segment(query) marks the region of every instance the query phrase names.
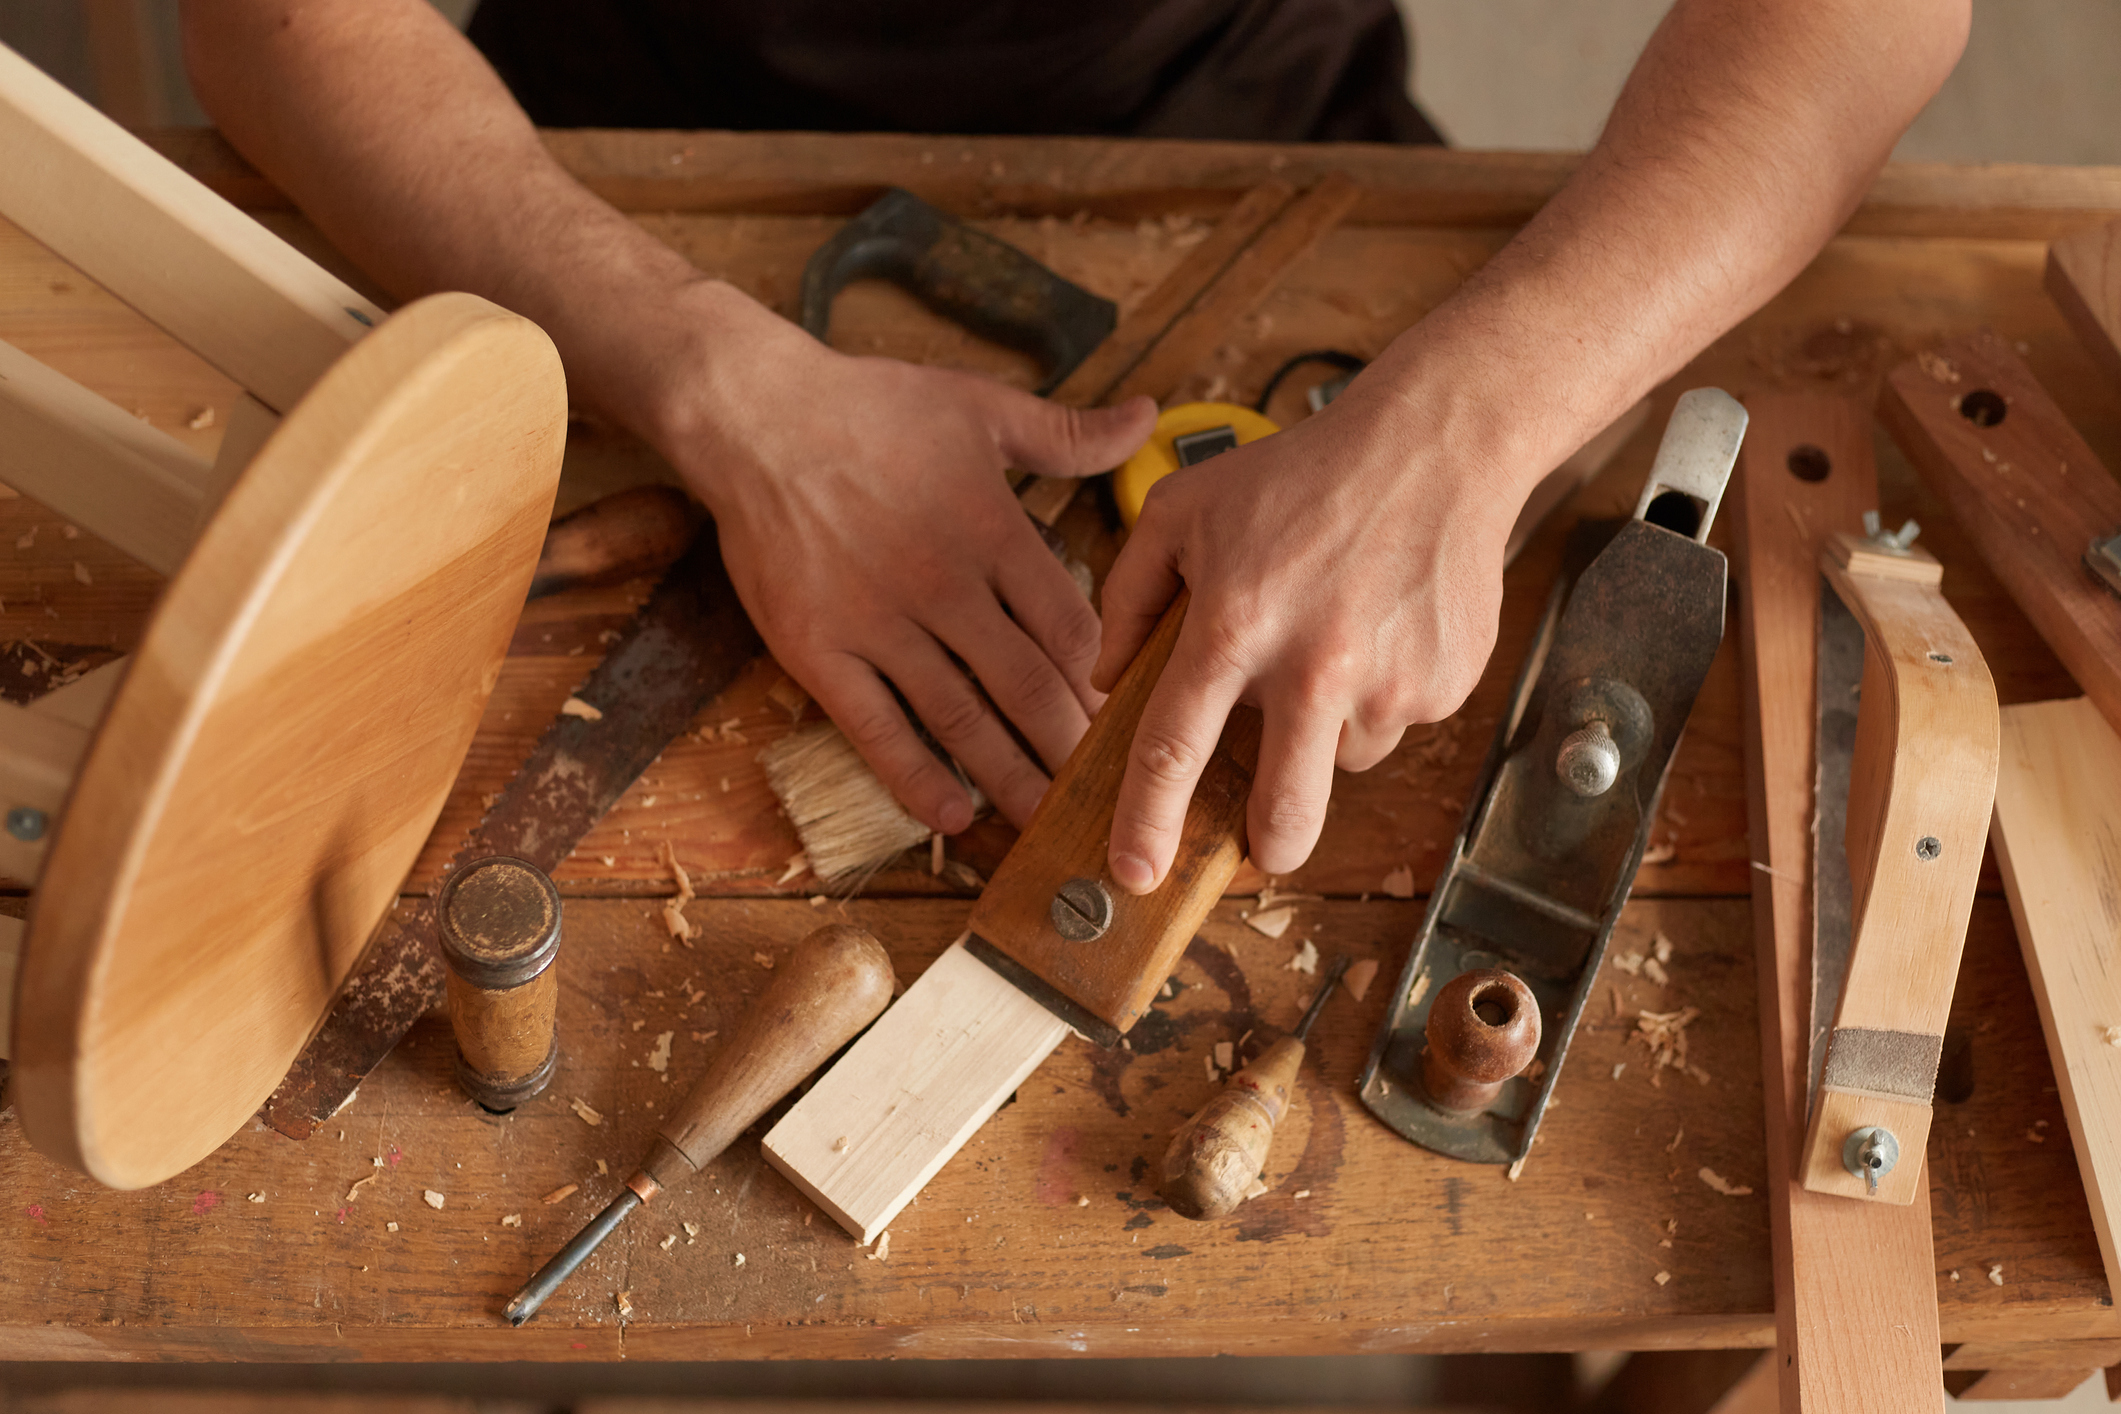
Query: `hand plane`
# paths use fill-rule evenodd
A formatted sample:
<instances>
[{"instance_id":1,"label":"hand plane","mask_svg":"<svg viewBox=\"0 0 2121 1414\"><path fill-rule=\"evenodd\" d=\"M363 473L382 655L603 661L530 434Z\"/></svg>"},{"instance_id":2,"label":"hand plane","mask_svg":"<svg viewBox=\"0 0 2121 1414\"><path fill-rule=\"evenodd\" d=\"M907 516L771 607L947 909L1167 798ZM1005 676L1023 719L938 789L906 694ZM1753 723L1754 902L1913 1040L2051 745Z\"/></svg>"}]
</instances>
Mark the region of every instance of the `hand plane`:
<instances>
[{"instance_id":1,"label":"hand plane","mask_svg":"<svg viewBox=\"0 0 2121 1414\"><path fill-rule=\"evenodd\" d=\"M1720 390L1703 388L1680 397L1632 518L1620 525L1580 524L1484 765L1445 871L1438 880L1362 1079L1360 1098L1388 1127L1416 1144L1462 1160L1511 1164L1527 1154L1645 849L1672 754L1724 632L1726 557L1705 544L1747 424L1745 409Z\"/></svg>"}]
</instances>

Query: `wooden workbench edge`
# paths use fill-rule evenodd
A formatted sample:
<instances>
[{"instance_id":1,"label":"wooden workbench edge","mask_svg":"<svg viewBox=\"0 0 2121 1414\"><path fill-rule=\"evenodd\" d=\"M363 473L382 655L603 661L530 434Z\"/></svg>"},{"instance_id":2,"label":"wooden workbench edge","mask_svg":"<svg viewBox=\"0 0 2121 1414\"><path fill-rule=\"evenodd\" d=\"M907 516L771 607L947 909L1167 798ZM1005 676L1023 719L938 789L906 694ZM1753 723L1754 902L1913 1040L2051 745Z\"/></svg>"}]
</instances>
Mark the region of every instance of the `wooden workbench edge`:
<instances>
[{"instance_id":1,"label":"wooden workbench edge","mask_svg":"<svg viewBox=\"0 0 2121 1414\"><path fill-rule=\"evenodd\" d=\"M1488 228L1521 225L1559 188L1581 159L1572 153L1486 152L1365 144L1281 145L1136 139L572 130L547 130L547 146L571 172L623 211L843 216L859 209L893 184L966 216L1089 214L1127 220L1178 213L1213 217L1268 175L1302 185L1329 171L1346 172L1366 189L1350 220L1360 224ZM2121 167L2048 167L2025 164L1894 163L1884 170L1844 230L1857 235L2052 240L2121 214ZM156 148L236 204L251 209L286 208L287 199L210 129L165 129L144 134Z\"/></svg>"},{"instance_id":2,"label":"wooden workbench edge","mask_svg":"<svg viewBox=\"0 0 2121 1414\"><path fill-rule=\"evenodd\" d=\"M1227 1355L1522 1353L1592 1348L1636 1350L1766 1348L1774 1341L1771 1313L1673 1318L1666 1316L1594 1320L1361 1323L1332 1319L1194 1323L1163 1320L1138 1310L1133 1323L1057 1324L1031 1317L1020 1323L958 1326L706 1325L634 1323L587 1326L536 1323L517 1331L497 1320L489 1327L226 1326L150 1328L130 1325L0 1327L0 1360L120 1360L333 1363L352 1361L667 1361L884 1358L925 1359L1205 1357ZM1999 1307L1994 1313L1944 1311L1944 1344L2121 1338L2121 1320L2112 1309L2013 1311Z\"/></svg>"}]
</instances>

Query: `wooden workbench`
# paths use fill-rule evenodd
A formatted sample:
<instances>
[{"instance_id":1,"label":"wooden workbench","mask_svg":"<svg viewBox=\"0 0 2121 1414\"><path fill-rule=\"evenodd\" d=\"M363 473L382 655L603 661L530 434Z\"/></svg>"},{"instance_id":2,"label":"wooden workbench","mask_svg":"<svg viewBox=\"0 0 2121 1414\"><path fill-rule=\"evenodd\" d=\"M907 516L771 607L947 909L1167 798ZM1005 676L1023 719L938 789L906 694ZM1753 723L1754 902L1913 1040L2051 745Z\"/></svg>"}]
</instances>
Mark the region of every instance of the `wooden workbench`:
<instances>
[{"instance_id":1,"label":"wooden workbench","mask_svg":"<svg viewBox=\"0 0 2121 1414\"><path fill-rule=\"evenodd\" d=\"M1259 1023L1289 1024L1310 979L1285 967L1300 937L1398 969L1423 904L1381 896L1387 873L1406 865L1422 890L1438 871L1559 550L1553 525L1511 573L1495 660L1458 719L1418 731L1372 773L1342 778L1314 861L1278 886L1318 895L1279 942L1244 926L1245 898L1227 900L1177 970L1178 992L1115 1053L1070 1041L894 1224L888 1257L860 1251L741 1142L698 1183L633 1218L529 1328L510 1330L498 1310L520 1280L614 1192L665 1107L696 1076L780 955L819 920L847 916L878 933L909 980L961 929L971 893L906 860L852 901L810 900L814 879L776 883L796 845L754 761L792 717L767 694L782 674L760 661L663 757L558 874L568 898L560 1073L548 1094L505 1119L481 1114L452 1085L447 1025L424 1022L319 1138L297 1144L256 1126L184 1177L142 1194L102 1193L41 1159L0 1115L0 1358L549 1359L1385 1352L1769 1345L1774 1337L1765 1197L1711 1188L1765 1186L1735 633L1716 664L1673 771L1655 841L1670 857L1643 870L1616 952L1671 938L1670 985L1616 972L1601 979L1539 1143L1519 1180L1417 1151L1373 1122L1351 1094L1387 988L1328 1010L1270 1191L1221 1224L1188 1224L1154 1202L1145 1173L1173 1125L1210 1093L1205 1058ZM1349 148L671 134L573 134L552 139L567 164L700 264L789 311L803 260L840 219L892 182L949 205L1122 304L1142 295L1216 213L1254 180L1345 166L1372 194L1193 383L1247 399L1289 353L1326 346L1373 354L1477 267L1567 174L1568 159ZM1671 396L1684 387L1827 384L1869 397L1884 369L1927 341L1987 323L2015 342L2101 455L2121 466L2121 390L2104 386L2038 288L2045 239L2121 212L2121 170L1896 168L1815 266L1664 390L1650 422L1569 514L1631 506ZM1982 1347L2077 1340L2081 1356L2121 1339L2012 928L1992 870L1973 918L1929 1157L1944 1339ZM13 230L0 226L0 334L204 450L219 439L231 386ZM153 578L28 501L0 499L0 685L33 691L46 653L68 663L133 643L156 589ZM533 603L444 821L408 888L418 891L647 589L636 583ZM2073 685L1889 446L1881 459L1888 520L1915 514L2009 702L2067 694ZM836 344L1029 378L1020 360L973 342L889 290L856 288L839 304ZM337 260L273 191L207 135L175 134L164 147L320 257ZM570 445L569 502L661 471L638 446L584 423ZM1662 1071L1628 1038L1636 1011L1697 1006L1689 1058L1707 1079ZM655 846L667 839L695 875L701 940L677 947L660 927ZM1112 537L1086 496L1063 527L1095 565L1109 563ZM982 822L951 853L984 875L1008 845L1007 828ZM645 1064L663 1031L674 1033L667 1073Z\"/></svg>"}]
</instances>

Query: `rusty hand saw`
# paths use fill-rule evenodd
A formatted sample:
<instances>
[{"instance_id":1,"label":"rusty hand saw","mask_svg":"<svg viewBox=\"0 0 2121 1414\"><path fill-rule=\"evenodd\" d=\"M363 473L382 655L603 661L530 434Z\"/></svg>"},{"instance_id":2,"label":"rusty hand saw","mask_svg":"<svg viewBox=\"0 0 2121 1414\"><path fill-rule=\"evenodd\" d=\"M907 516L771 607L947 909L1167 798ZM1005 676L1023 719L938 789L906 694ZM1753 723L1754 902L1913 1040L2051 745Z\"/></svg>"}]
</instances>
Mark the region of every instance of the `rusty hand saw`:
<instances>
[{"instance_id":1,"label":"rusty hand saw","mask_svg":"<svg viewBox=\"0 0 2121 1414\"><path fill-rule=\"evenodd\" d=\"M1722 391L1704 387L1680 396L1630 521L1580 523L1516 684L1361 1081L1361 1100L1387 1126L1416 1144L1465 1161L1511 1164L1527 1155L1647 844L1671 758L1724 632L1727 569L1724 555L1705 544L1747 425L1746 410Z\"/></svg>"}]
</instances>

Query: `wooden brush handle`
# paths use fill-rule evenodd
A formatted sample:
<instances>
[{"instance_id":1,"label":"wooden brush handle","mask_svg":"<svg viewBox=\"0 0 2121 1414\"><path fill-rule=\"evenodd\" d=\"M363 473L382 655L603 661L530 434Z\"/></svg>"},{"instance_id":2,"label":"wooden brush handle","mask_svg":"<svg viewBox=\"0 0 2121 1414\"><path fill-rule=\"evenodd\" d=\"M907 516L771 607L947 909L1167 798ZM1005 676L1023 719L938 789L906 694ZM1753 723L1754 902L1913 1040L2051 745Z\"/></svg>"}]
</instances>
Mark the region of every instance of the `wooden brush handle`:
<instances>
[{"instance_id":1,"label":"wooden brush handle","mask_svg":"<svg viewBox=\"0 0 2121 1414\"><path fill-rule=\"evenodd\" d=\"M1189 597L1183 591L1157 626L1045 793L1024 831L993 876L969 920L972 931L1095 1015L1124 1033L1144 1014L1175 962L1227 885L1245 856L1245 814L1260 738L1260 715L1248 707L1234 709L1190 801L1173 865L1162 886L1147 896L1129 895L1106 872L1115 806L1137 728L1180 633ZM1095 881L1111 901L1111 922L1105 934L1090 942L1070 942L1056 931L1050 910L1060 886L1076 878Z\"/></svg>"},{"instance_id":2,"label":"wooden brush handle","mask_svg":"<svg viewBox=\"0 0 2121 1414\"><path fill-rule=\"evenodd\" d=\"M1162 1162L1160 1194L1181 1217L1199 1220L1220 1218L1235 1209L1261 1176L1269 1156L1276 1127L1287 1112L1305 1048L1303 1041L1284 1036L1240 1072L1199 1113L1176 1130Z\"/></svg>"},{"instance_id":3,"label":"wooden brush handle","mask_svg":"<svg viewBox=\"0 0 2121 1414\"><path fill-rule=\"evenodd\" d=\"M781 964L773 984L753 1006L690 1094L661 1126L657 1143L642 1169L662 1187L699 1171L760 1116L884 1010L894 990L895 976L887 953L870 934L854 926L834 924L811 933Z\"/></svg>"}]
</instances>

